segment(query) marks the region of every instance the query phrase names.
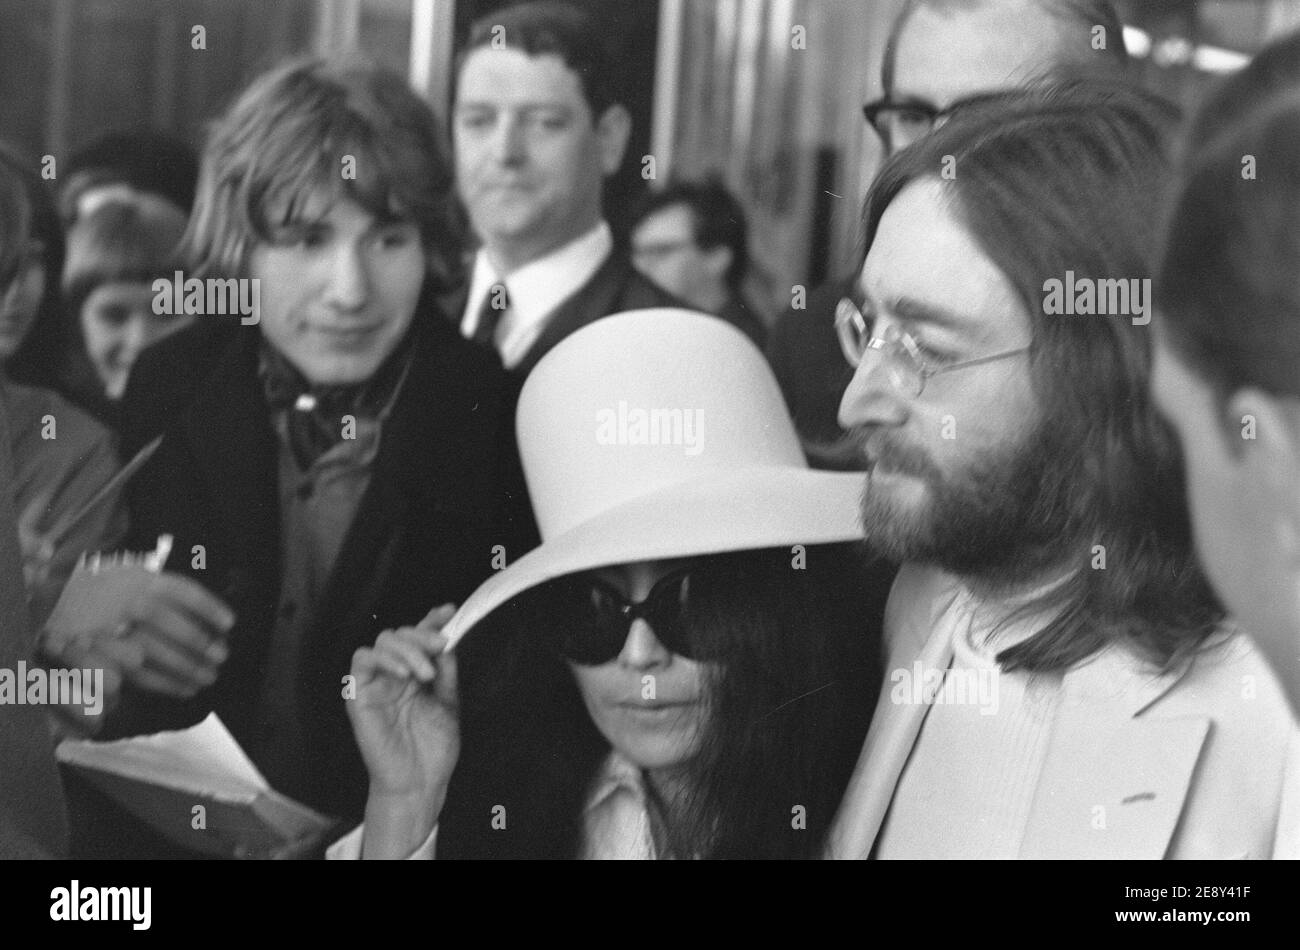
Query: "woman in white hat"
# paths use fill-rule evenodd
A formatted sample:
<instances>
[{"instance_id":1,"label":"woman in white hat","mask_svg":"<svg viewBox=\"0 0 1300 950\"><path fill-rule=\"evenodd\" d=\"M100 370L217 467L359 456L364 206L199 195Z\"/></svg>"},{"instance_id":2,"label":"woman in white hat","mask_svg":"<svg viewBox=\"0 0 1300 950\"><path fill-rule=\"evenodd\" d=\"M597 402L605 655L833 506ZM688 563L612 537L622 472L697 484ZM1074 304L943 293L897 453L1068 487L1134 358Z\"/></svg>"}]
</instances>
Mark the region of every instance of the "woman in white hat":
<instances>
[{"instance_id":1,"label":"woman in white hat","mask_svg":"<svg viewBox=\"0 0 1300 950\"><path fill-rule=\"evenodd\" d=\"M347 705L371 781L365 824L331 849L332 856L675 858L700 857L815 858L859 751L880 681L875 661L880 606L890 578L858 561L860 479L851 474L809 471L775 381L756 347L728 324L684 311L656 310L607 317L568 337L533 370L521 394L517 422L521 454L544 543L487 581L460 609L438 608L418 627L385 632L353 661L356 695ZM475 633L453 654L450 648L471 628Z\"/></svg>"}]
</instances>

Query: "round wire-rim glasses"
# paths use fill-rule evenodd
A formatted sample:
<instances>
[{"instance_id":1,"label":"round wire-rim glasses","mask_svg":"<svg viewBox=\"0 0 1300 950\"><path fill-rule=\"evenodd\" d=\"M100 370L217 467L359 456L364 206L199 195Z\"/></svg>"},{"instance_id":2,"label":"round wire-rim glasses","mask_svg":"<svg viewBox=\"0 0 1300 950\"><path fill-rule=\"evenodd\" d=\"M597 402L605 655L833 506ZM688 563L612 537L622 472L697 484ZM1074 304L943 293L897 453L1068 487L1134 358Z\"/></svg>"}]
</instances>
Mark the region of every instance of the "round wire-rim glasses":
<instances>
[{"instance_id":1,"label":"round wire-rim glasses","mask_svg":"<svg viewBox=\"0 0 1300 950\"><path fill-rule=\"evenodd\" d=\"M883 336L872 336L871 326L854 300L845 296L837 305L835 323L840 345L847 362L855 369L859 367L868 350L880 351L892 385L899 391L912 398L920 397L929 377L1012 357L1029 351L1027 346L983 357L951 363L936 367L928 365L921 354L920 346L911 334L895 325L887 326Z\"/></svg>"}]
</instances>

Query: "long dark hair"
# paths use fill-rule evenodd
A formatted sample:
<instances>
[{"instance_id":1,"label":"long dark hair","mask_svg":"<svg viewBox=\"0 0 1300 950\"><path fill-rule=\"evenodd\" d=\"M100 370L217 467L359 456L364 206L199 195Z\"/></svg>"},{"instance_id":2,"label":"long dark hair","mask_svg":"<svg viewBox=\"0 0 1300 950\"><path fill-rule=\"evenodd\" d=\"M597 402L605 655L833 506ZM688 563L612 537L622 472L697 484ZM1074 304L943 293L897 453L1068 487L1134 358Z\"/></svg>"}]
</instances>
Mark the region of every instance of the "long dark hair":
<instances>
[{"instance_id":1,"label":"long dark hair","mask_svg":"<svg viewBox=\"0 0 1300 950\"><path fill-rule=\"evenodd\" d=\"M878 563L864 567L860 553L848 544L807 548L805 569L793 569L790 549L743 552L700 559L697 567L727 579L712 598L696 603L698 630L724 658L708 684L709 722L700 750L688 766L686 817L671 835L707 858L813 858L819 856L833 816L858 756L879 688L879 625L889 578ZM520 612L502 609L461 646L462 754L439 825L439 857L571 858L580 854L587 793L610 748L590 719L570 671L555 649L555 631L520 628Z\"/></svg>"},{"instance_id":2,"label":"long dark hair","mask_svg":"<svg viewBox=\"0 0 1300 950\"><path fill-rule=\"evenodd\" d=\"M1207 100L1188 128L1165 230L1165 251L1156 286L1162 317L1161 328L1180 355L1224 396L1250 385L1278 395L1300 395L1300 203L1300 33L1295 33L1263 50L1244 70L1230 78Z\"/></svg>"},{"instance_id":3,"label":"long dark hair","mask_svg":"<svg viewBox=\"0 0 1300 950\"><path fill-rule=\"evenodd\" d=\"M940 169L953 167L953 208L976 243L1007 278L1026 308L1032 329L1030 373L1054 445L1070 457L1058 467L1059 484L1043 485L1040 495L1069 528L1052 548L1065 554L1068 579L1024 608L1056 615L1039 633L998 656L1005 669L1060 671L1113 643L1125 642L1158 667L1169 668L1191 653L1212 633L1224 613L1195 560L1185 502L1185 485L1177 439L1155 411L1148 388L1153 346L1151 327L1132 324L1129 316L1058 316L1044 313L1045 281L1065 278L1067 271L1093 280L1149 278L1152 270L1160 187L1167 169L1163 143L1177 115L1171 105L1125 85L1097 80L1068 82L991 97L958 113L947 125L891 158L873 185L864 210L864 238L869 248L886 207L913 180L940 177Z\"/></svg>"},{"instance_id":4,"label":"long dark hair","mask_svg":"<svg viewBox=\"0 0 1300 950\"><path fill-rule=\"evenodd\" d=\"M16 184L14 220L21 223L14 231L12 252L18 255L18 267L26 256L27 242L38 240L42 247L40 262L44 272L44 289L35 318L19 348L6 363L5 372L10 378L29 385L56 388L63 362L72 346L79 345L80 338L69 333L63 318L59 287L65 252L64 235L53 196L32 166L7 146L0 144L0 174ZM8 285L8 277L0 284Z\"/></svg>"}]
</instances>

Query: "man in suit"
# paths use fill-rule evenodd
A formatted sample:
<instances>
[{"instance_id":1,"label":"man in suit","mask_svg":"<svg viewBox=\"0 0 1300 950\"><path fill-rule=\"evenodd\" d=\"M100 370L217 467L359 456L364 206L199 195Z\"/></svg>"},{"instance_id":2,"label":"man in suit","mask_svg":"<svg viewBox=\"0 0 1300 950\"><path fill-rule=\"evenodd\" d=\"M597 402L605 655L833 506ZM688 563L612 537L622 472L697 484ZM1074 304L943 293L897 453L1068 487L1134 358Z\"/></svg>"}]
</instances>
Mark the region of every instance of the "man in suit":
<instances>
[{"instance_id":1,"label":"man in suit","mask_svg":"<svg viewBox=\"0 0 1300 950\"><path fill-rule=\"evenodd\" d=\"M968 109L898 156L874 182L865 213L867 252L842 338L855 372L839 411L868 471L861 512L869 548L902 565L886 613L887 680L830 842L833 856L897 858L1125 857L1294 857L1300 850L1300 735L1278 683L1252 641L1227 621L1194 557L1175 441L1147 395L1153 347L1148 273L1171 107L1117 84L1020 92ZM959 170L950 180L939 173L948 160Z\"/></svg>"},{"instance_id":2,"label":"man in suit","mask_svg":"<svg viewBox=\"0 0 1300 950\"><path fill-rule=\"evenodd\" d=\"M229 605L226 618L178 608L139 632L128 617L126 636L146 638L150 653L129 670L115 731L140 731L190 722L215 709L275 789L332 815L358 820L365 800L366 778L345 714L351 653L389 626L417 623L433 605L463 600L492 570L531 546L533 531L511 432L511 383L494 355L461 339L431 300L456 251L450 171L431 111L398 76L361 65L299 61L257 78L215 127L205 153L188 251L195 273L254 280L261 303L254 319L202 315L195 325L148 350L134 369L126 399L124 452L131 453L161 433L162 444L130 488L131 547L148 550L162 533L175 538L169 570L195 581Z\"/></svg>"},{"instance_id":3,"label":"man in suit","mask_svg":"<svg viewBox=\"0 0 1300 950\"><path fill-rule=\"evenodd\" d=\"M907 0L891 27L882 63L883 97L864 106L864 115L879 138L885 159L923 136L965 103L983 94L1019 87L1063 69L1117 76L1126 72L1128 60L1119 19L1110 0ZM766 350L813 467L836 469L854 468L858 463L854 449L836 420L839 404L852 375L845 371L834 327L838 302L848 294L856 276L851 274L814 287L798 309L792 307L777 319Z\"/></svg>"},{"instance_id":4,"label":"man in suit","mask_svg":"<svg viewBox=\"0 0 1300 950\"><path fill-rule=\"evenodd\" d=\"M448 299L448 308L466 338L497 349L506 368L522 379L549 349L570 333L603 316L632 309L683 305L636 272L625 255L616 249L601 208L602 182L622 165L630 128L630 114L615 96L609 52L589 18L577 8L561 3L521 3L475 22L459 62L452 124L458 189L480 243L466 287Z\"/></svg>"}]
</instances>

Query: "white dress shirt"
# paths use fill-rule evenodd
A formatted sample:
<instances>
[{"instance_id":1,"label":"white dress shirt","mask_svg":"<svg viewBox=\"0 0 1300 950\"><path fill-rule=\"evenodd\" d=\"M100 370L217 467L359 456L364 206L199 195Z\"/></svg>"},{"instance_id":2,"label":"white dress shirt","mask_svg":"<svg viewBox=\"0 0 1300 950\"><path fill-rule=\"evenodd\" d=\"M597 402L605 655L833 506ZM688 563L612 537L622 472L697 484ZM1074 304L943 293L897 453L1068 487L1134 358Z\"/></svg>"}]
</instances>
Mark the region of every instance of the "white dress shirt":
<instances>
[{"instance_id":1,"label":"white dress shirt","mask_svg":"<svg viewBox=\"0 0 1300 950\"><path fill-rule=\"evenodd\" d=\"M584 835L581 858L591 860L653 860L658 856L653 840L643 773L639 768L616 752L611 752L592 787L584 813Z\"/></svg>"},{"instance_id":2,"label":"white dress shirt","mask_svg":"<svg viewBox=\"0 0 1300 950\"><path fill-rule=\"evenodd\" d=\"M483 247L475 255L467 302L460 326L463 337L471 339L477 329L479 312L494 285L505 284L509 306L496 330L495 343L506 369L519 364L545 328L549 316L588 281L606 261L613 249L612 231L603 220L582 236L519 268L502 278Z\"/></svg>"},{"instance_id":3,"label":"white dress shirt","mask_svg":"<svg viewBox=\"0 0 1300 950\"><path fill-rule=\"evenodd\" d=\"M639 768L613 750L603 764L593 783L584 812L584 834L580 857L584 859L653 860L657 855L652 835L643 775ZM364 829L363 823L328 848L326 858L333 860L356 860L361 858ZM437 833L436 826L425 840L406 860L426 860L434 858Z\"/></svg>"}]
</instances>

